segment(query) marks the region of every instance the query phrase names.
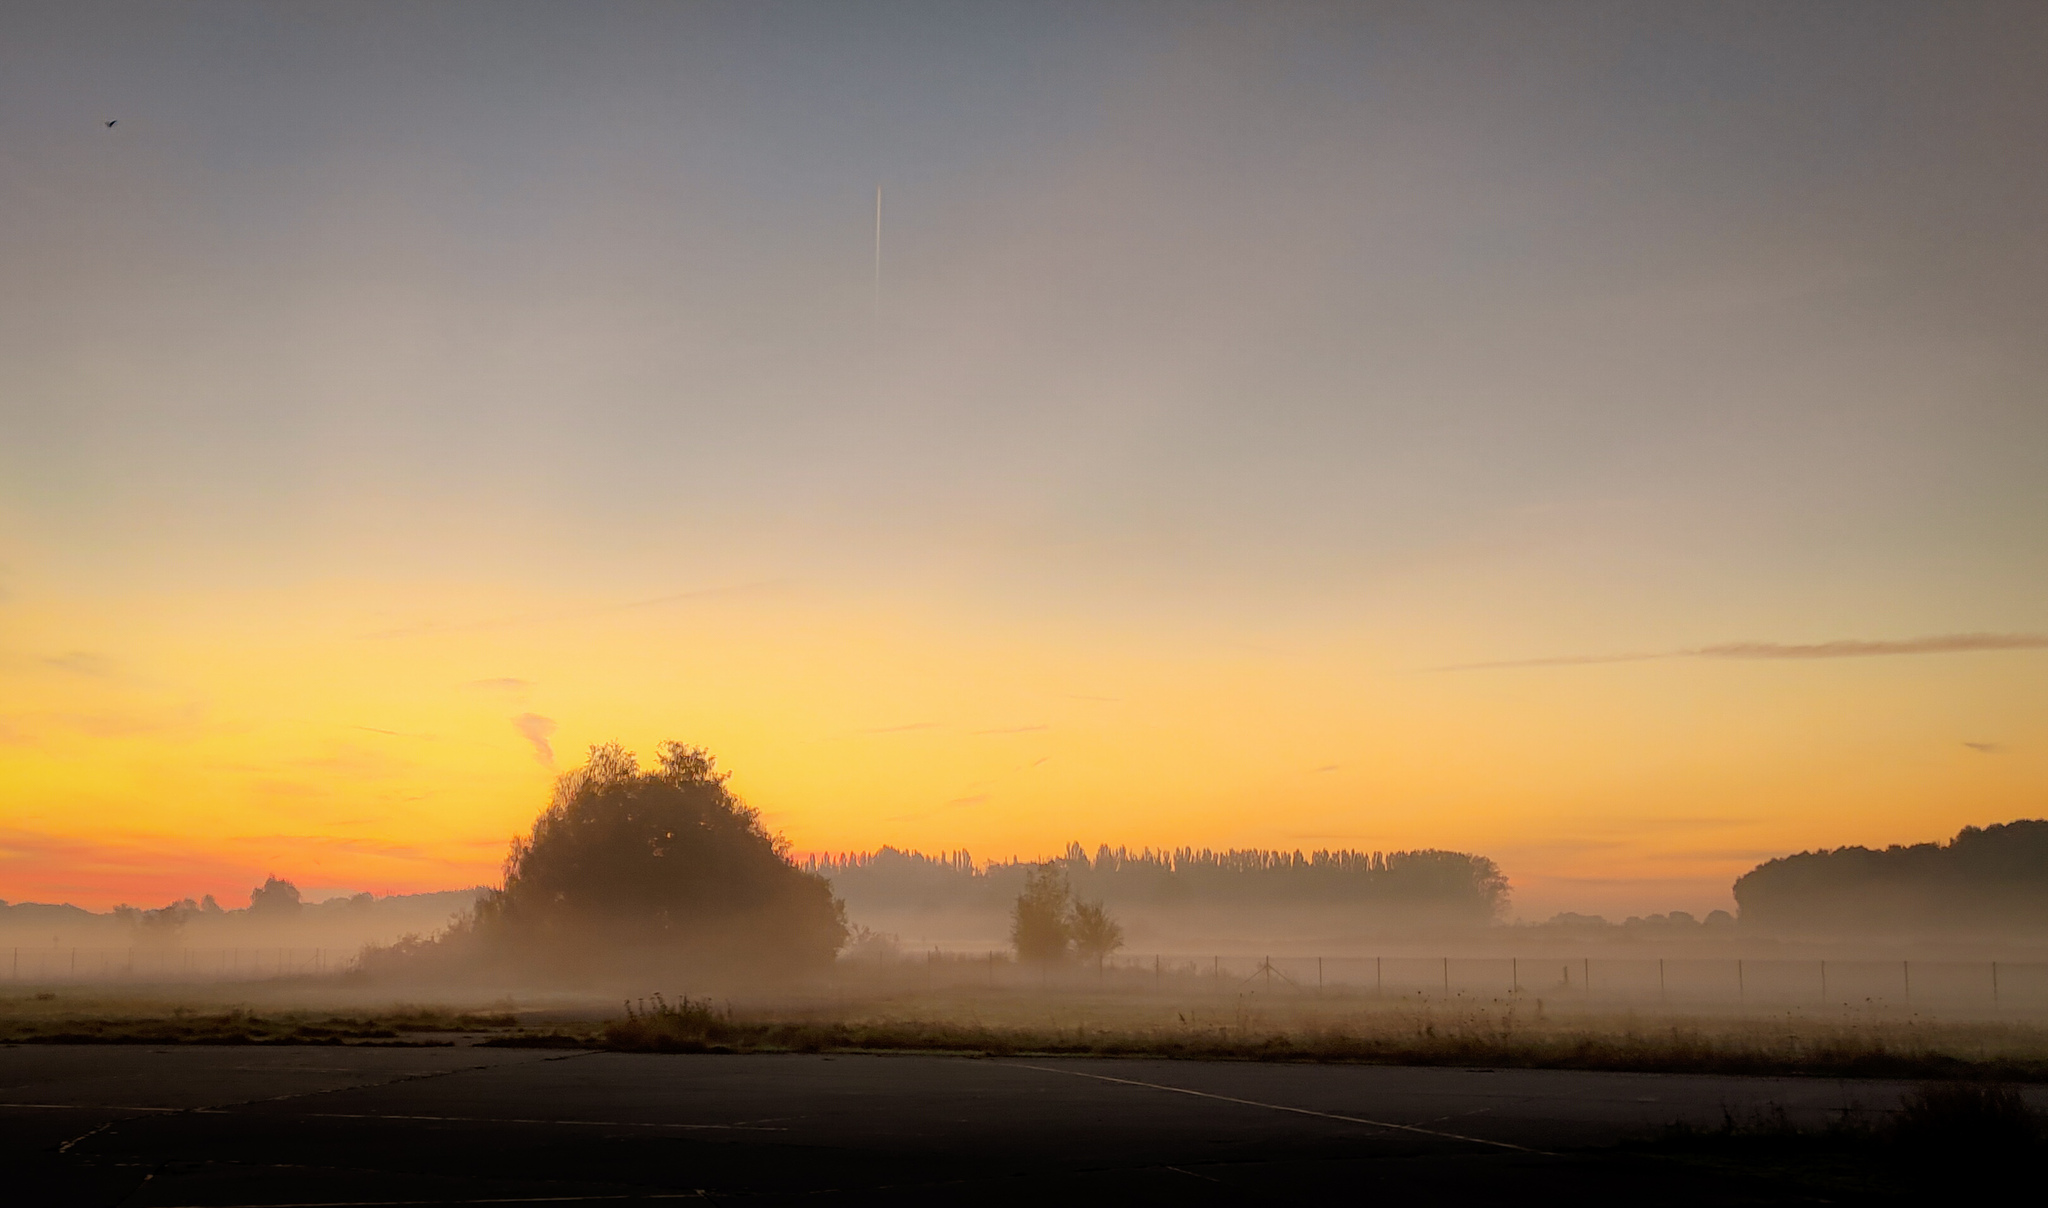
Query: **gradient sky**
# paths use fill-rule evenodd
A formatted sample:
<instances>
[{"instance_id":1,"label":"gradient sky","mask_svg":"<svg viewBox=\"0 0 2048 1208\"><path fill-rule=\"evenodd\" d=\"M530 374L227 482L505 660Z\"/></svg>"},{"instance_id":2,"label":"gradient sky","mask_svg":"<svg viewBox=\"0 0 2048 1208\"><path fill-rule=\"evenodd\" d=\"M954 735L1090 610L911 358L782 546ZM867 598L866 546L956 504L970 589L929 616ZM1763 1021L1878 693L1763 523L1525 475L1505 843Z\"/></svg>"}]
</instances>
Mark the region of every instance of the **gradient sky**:
<instances>
[{"instance_id":1,"label":"gradient sky","mask_svg":"<svg viewBox=\"0 0 2048 1208\"><path fill-rule=\"evenodd\" d=\"M431 889L493 880L506 843L590 742L701 742L799 851L914 846L1032 857L1083 844L1474 849L1502 862L1523 915L1715 908L1758 859L1814 846L1922 841L2048 807L2048 9L2036 3L1568 4L130 4L61 2L0 12L0 897L104 905L213 892L232 902L272 870L314 891ZM872 267L875 186L886 190L880 301Z\"/></svg>"}]
</instances>

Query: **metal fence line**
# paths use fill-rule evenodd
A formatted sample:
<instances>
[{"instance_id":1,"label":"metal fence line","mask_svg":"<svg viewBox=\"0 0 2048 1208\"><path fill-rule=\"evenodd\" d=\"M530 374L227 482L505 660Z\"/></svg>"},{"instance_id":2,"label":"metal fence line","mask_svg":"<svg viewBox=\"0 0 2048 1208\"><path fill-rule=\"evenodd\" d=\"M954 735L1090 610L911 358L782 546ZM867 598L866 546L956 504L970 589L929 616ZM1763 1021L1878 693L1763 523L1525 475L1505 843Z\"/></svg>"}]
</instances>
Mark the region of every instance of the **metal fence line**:
<instances>
[{"instance_id":1,"label":"metal fence line","mask_svg":"<svg viewBox=\"0 0 2048 1208\"><path fill-rule=\"evenodd\" d=\"M1094 965L1038 966L1019 963L1000 949L950 953L934 951L884 960L842 958L837 972L843 979L910 977L927 986L1130 993L1218 992L1365 997L1419 1001L1543 1000L1565 1003L1713 1005L1760 1009L1781 1006L1829 1006L1922 1009L2048 1010L2048 962L1714 958L1676 957L1233 956L1218 954L1121 954ZM19 946L6 952L6 979L15 986L253 982L340 972L355 966L355 950L269 946L201 948Z\"/></svg>"},{"instance_id":2,"label":"metal fence line","mask_svg":"<svg viewBox=\"0 0 2048 1208\"><path fill-rule=\"evenodd\" d=\"M74 946L16 946L9 952L9 981L22 984L99 984L115 982L162 983L202 983L251 981L339 972L353 964L353 951L320 947L252 946L198 948Z\"/></svg>"},{"instance_id":3,"label":"metal fence line","mask_svg":"<svg viewBox=\"0 0 2048 1208\"><path fill-rule=\"evenodd\" d=\"M1097 967L1083 963L1051 967L1018 963L1001 951L971 953L974 983L991 987L1097 989L1111 992L1232 990L1277 994L1325 993L1427 1001L1499 999L1614 1004L1722 1005L1759 1009L1783 1006L1827 1006L1914 1009L1991 1007L2048 1010L2048 962L1662 957L1269 957L1153 953L1115 956ZM954 969L964 957L936 950L892 961L844 961L846 975L884 976L895 968L934 988L963 982Z\"/></svg>"}]
</instances>

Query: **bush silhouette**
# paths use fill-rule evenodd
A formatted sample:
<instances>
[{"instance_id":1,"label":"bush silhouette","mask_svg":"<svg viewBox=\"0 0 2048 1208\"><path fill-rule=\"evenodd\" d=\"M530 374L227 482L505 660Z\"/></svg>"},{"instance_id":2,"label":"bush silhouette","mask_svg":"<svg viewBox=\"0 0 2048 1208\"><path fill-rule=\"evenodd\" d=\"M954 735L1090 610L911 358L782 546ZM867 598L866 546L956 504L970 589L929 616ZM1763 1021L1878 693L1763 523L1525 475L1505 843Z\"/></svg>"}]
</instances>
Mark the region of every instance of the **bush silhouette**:
<instances>
[{"instance_id":1,"label":"bush silhouette","mask_svg":"<svg viewBox=\"0 0 2048 1208\"><path fill-rule=\"evenodd\" d=\"M1887 1154L1902 1165L1909 1180L1956 1202L1993 1202L2035 1174L2044 1151L2044 1120L2017 1087L1998 1083L1955 1081L1926 1084L1905 1095L1883 1141Z\"/></svg>"},{"instance_id":2,"label":"bush silhouette","mask_svg":"<svg viewBox=\"0 0 2048 1208\"><path fill-rule=\"evenodd\" d=\"M480 901L470 935L488 952L566 971L595 971L603 966L640 967L651 961L687 969L786 973L828 965L847 938L843 905L833 897L828 882L789 863L785 843L762 827L757 812L737 800L706 751L672 742L660 746L657 768L642 771L633 755L616 744L593 747L587 764L559 780L553 800L525 839L516 839L507 860L504 887Z\"/></svg>"},{"instance_id":3,"label":"bush silhouette","mask_svg":"<svg viewBox=\"0 0 2048 1208\"><path fill-rule=\"evenodd\" d=\"M1045 864L1027 872L1024 890L1015 901L1012 914L1012 940L1021 961L1042 963L1063 960L1069 955L1072 944L1068 913L1071 894L1064 871L1057 864Z\"/></svg>"},{"instance_id":4,"label":"bush silhouette","mask_svg":"<svg viewBox=\"0 0 2048 1208\"><path fill-rule=\"evenodd\" d=\"M1032 868L1026 875L1024 890L1015 901L1012 914L1012 940L1021 961L1043 963L1059 961L1076 954L1093 959L1098 966L1123 944L1123 931L1100 903L1081 903L1073 893L1063 864L1051 862Z\"/></svg>"},{"instance_id":5,"label":"bush silhouette","mask_svg":"<svg viewBox=\"0 0 2048 1208\"><path fill-rule=\"evenodd\" d=\"M274 874L268 876L264 884L251 890L249 911L253 914L273 916L295 914L302 906L300 890L290 881L278 879Z\"/></svg>"},{"instance_id":6,"label":"bush silhouette","mask_svg":"<svg viewBox=\"0 0 2048 1208\"><path fill-rule=\"evenodd\" d=\"M1124 945L1123 928L1109 916L1101 903L1085 903L1077 900L1072 907L1069 926L1076 952L1084 958L1092 958L1098 970L1107 958Z\"/></svg>"}]
</instances>

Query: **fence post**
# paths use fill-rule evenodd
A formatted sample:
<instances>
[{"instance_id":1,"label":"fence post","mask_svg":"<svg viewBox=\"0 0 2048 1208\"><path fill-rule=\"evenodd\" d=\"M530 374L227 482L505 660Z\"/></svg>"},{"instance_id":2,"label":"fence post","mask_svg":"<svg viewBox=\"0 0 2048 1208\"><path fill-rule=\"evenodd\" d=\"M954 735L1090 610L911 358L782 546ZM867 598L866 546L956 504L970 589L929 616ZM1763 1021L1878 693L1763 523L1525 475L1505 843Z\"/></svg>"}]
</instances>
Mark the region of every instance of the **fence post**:
<instances>
[{"instance_id":1,"label":"fence post","mask_svg":"<svg viewBox=\"0 0 2048 1208\"><path fill-rule=\"evenodd\" d=\"M1220 986L1220 956L1212 956L1212 978L1216 984Z\"/></svg>"},{"instance_id":2,"label":"fence post","mask_svg":"<svg viewBox=\"0 0 2048 1208\"><path fill-rule=\"evenodd\" d=\"M1383 996L1382 957L1375 957L1375 992L1376 998Z\"/></svg>"},{"instance_id":3,"label":"fence post","mask_svg":"<svg viewBox=\"0 0 2048 1208\"><path fill-rule=\"evenodd\" d=\"M1665 958L1658 958L1660 1002L1668 1002L1668 995L1666 989L1665 966Z\"/></svg>"},{"instance_id":4,"label":"fence post","mask_svg":"<svg viewBox=\"0 0 2048 1208\"><path fill-rule=\"evenodd\" d=\"M1999 1004L1999 989L1998 962L1994 961L1991 963L1992 985L1992 993L1994 1005Z\"/></svg>"},{"instance_id":5,"label":"fence post","mask_svg":"<svg viewBox=\"0 0 2048 1208\"><path fill-rule=\"evenodd\" d=\"M1824 1005L1828 1003L1826 961L1822 958L1819 962L1819 969L1821 992L1821 1000Z\"/></svg>"},{"instance_id":6,"label":"fence post","mask_svg":"<svg viewBox=\"0 0 2048 1208\"><path fill-rule=\"evenodd\" d=\"M1519 990L1518 967L1518 958L1511 958L1511 995Z\"/></svg>"},{"instance_id":7,"label":"fence post","mask_svg":"<svg viewBox=\"0 0 2048 1208\"><path fill-rule=\"evenodd\" d=\"M1584 983L1582 992L1590 998L1591 985L1590 984L1590 957L1583 958Z\"/></svg>"},{"instance_id":8,"label":"fence post","mask_svg":"<svg viewBox=\"0 0 2048 1208\"><path fill-rule=\"evenodd\" d=\"M1324 986L1323 963L1323 957L1317 956L1318 988L1320 991Z\"/></svg>"},{"instance_id":9,"label":"fence post","mask_svg":"<svg viewBox=\"0 0 2048 1208\"><path fill-rule=\"evenodd\" d=\"M1902 965L1904 996L1905 1002L1910 1003L1911 990L1910 985L1910 960L1903 960Z\"/></svg>"},{"instance_id":10,"label":"fence post","mask_svg":"<svg viewBox=\"0 0 2048 1208\"><path fill-rule=\"evenodd\" d=\"M1443 974L1443 988L1445 997L1448 998L1450 993L1448 977L1448 956L1442 958Z\"/></svg>"},{"instance_id":11,"label":"fence post","mask_svg":"<svg viewBox=\"0 0 2048 1208\"><path fill-rule=\"evenodd\" d=\"M1742 959L1738 958L1737 964L1738 984L1738 1003L1746 1002L1746 989L1745 985L1743 963Z\"/></svg>"}]
</instances>

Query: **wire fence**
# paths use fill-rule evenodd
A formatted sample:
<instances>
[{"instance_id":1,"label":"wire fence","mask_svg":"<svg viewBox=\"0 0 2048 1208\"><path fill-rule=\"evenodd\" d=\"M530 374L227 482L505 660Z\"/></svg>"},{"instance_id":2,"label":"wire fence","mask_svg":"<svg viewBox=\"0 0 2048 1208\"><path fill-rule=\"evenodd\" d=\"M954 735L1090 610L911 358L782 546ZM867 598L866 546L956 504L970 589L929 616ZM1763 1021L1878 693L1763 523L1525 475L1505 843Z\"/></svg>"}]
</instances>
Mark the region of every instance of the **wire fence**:
<instances>
[{"instance_id":1,"label":"wire fence","mask_svg":"<svg viewBox=\"0 0 2048 1208\"><path fill-rule=\"evenodd\" d=\"M1220 993L1319 994L1427 1001L1527 998L1609 1004L1759 1008L1832 1005L1944 1010L2048 1011L2048 962L1618 957L1274 957L1235 955L1121 954L1096 965L1019 963L1006 952L936 952L884 961L842 960L837 971L843 981L882 980L933 989L981 988L1098 993ZM357 950L310 947L23 947L6 950L6 976L17 985L56 985L248 982L339 973L355 965Z\"/></svg>"},{"instance_id":2,"label":"wire fence","mask_svg":"<svg viewBox=\"0 0 2048 1208\"><path fill-rule=\"evenodd\" d=\"M35 984L69 984L251 981L339 972L354 963L356 949L277 947L60 947L24 946L10 949L7 972L13 982Z\"/></svg>"},{"instance_id":3,"label":"wire fence","mask_svg":"<svg viewBox=\"0 0 2048 1208\"><path fill-rule=\"evenodd\" d=\"M940 953L898 962L898 975L934 986L1094 990L1125 993L1264 992L1278 995L1335 994L1424 1001L1525 998L1635 1005L1657 1004L1754 1008L1837 1005L1931 1009L2048 1010L2048 962L1619 957L1281 957L1171 954L1120 955L1097 965L1044 966L1015 962L1004 952L982 954Z\"/></svg>"}]
</instances>

